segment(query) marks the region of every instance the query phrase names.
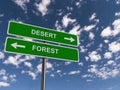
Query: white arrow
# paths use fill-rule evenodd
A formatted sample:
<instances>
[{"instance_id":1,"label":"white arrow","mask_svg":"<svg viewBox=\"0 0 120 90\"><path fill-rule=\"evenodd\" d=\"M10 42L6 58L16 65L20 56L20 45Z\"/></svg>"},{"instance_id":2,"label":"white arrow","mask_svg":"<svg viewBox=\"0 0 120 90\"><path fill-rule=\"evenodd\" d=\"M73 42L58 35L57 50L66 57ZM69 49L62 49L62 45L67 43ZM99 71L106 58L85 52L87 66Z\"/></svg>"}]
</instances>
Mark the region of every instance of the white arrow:
<instances>
[{"instance_id":1,"label":"white arrow","mask_svg":"<svg viewBox=\"0 0 120 90\"><path fill-rule=\"evenodd\" d=\"M17 47L21 48L25 48L25 46L23 45L18 45L18 43L16 42L10 45L16 49L17 49Z\"/></svg>"},{"instance_id":2,"label":"white arrow","mask_svg":"<svg viewBox=\"0 0 120 90\"><path fill-rule=\"evenodd\" d=\"M74 38L70 37L71 38L64 37L65 40L69 40L70 42L74 42L75 41Z\"/></svg>"}]
</instances>

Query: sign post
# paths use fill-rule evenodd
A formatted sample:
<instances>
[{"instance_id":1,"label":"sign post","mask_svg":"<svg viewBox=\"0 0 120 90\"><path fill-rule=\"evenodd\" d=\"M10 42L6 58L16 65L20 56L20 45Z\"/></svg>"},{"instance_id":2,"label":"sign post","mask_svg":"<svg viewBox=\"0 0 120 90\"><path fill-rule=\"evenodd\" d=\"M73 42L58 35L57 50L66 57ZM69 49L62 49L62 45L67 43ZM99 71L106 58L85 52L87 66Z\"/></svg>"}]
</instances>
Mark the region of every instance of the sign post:
<instances>
[{"instance_id":1,"label":"sign post","mask_svg":"<svg viewBox=\"0 0 120 90\"><path fill-rule=\"evenodd\" d=\"M45 90L45 85L46 73L46 59L44 58L42 58L42 71L41 84L41 90Z\"/></svg>"},{"instance_id":2,"label":"sign post","mask_svg":"<svg viewBox=\"0 0 120 90\"><path fill-rule=\"evenodd\" d=\"M45 28L31 25L10 21L9 23L8 30L8 34L16 36L27 37L40 40L44 40L44 43L37 42L31 41L19 40L21 39L11 38L9 36L6 40L5 46L5 50L6 52L22 54L31 55L42 57L42 69L41 86L41 90L45 90L45 85L46 63L46 57L49 58L57 59L62 60L78 62L79 60L79 56L78 49L62 46L53 45L51 44L45 43L46 41L50 42L63 44L73 46L78 46L78 37L75 35L70 34L62 32L58 32L58 31Z\"/></svg>"},{"instance_id":3,"label":"sign post","mask_svg":"<svg viewBox=\"0 0 120 90\"><path fill-rule=\"evenodd\" d=\"M45 86L46 78L46 58L44 56L42 59L42 69L41 82L41 90L45 90ZM46 43L45 40L44 43Z\"/></svg>"}]
</instances>

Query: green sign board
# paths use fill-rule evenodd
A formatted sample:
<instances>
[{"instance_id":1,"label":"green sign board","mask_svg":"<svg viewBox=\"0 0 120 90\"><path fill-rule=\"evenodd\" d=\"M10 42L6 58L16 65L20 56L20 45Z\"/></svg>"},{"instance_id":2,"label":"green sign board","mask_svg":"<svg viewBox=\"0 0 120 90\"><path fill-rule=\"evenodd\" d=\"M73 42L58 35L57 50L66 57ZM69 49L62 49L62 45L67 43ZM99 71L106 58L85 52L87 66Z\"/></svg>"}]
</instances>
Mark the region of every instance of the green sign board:
<instances>
[{"instance_id":1,"label":"green sign board","mask_svg":"<svg viewBox=\"0 0 120 90\"><path fill-rule=\"evenodd\" d=\"M27 41L13 38L8 37L6 40L5 51L8 52L16 53L25 54L38 56L43 57L58 59L63 60L73 61L78 62L79 58L78 51L77 49L70 48L59 46L48 44L44 43Z\"/></svg>"},{"instance_id":2,"label":"green sign board","mask_svg":"<svg viewBox=\"0 0 120 90\"><path fill-rule=\"evenodd\" d=\"M48 41L53 42L64 44L74 46L78 46L78 37L75 35L62 32L61 32L54 30L49 29L41 27L39 27L31 25L20 23L15 22L11 21L10 20L8 30L8 34L21 36L26 37L37 39Z\"/></svg>"}]
</instances>

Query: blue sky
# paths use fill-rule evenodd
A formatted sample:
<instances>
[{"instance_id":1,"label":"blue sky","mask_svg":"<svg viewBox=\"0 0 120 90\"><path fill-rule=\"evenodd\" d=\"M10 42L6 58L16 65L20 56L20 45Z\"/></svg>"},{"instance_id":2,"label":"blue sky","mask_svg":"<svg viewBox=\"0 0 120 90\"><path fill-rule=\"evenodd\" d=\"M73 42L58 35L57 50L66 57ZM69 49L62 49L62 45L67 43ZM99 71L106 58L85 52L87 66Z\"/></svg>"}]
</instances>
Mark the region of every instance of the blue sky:
<instances>
[{"instance_id":1,"label":"blue sky","mask_svg":"<svg viewBox=\"0 0 120 90\"><path fill-rule=\"evenodd\" d=\"M78 47L80 55L80 60L78 63L74 62L69 62L60 60L56 60L48 59L46 65L47 69L46 76L46 90L119 90L120 86L120 0L1 0L0 7L0 90L40 90L41 68L41 58L32 56L15 54L9 53L4 52L5 40L7 36L7 31L8 23L10 20L22 23L26 23L29 24L43 27L57 30L59 31L77 35L79 36L79 45ZM32 39L28 38L20 38L26 40L33 41ZM21 37L16 37L19 38Z\"/></svg>"}]
</instances>

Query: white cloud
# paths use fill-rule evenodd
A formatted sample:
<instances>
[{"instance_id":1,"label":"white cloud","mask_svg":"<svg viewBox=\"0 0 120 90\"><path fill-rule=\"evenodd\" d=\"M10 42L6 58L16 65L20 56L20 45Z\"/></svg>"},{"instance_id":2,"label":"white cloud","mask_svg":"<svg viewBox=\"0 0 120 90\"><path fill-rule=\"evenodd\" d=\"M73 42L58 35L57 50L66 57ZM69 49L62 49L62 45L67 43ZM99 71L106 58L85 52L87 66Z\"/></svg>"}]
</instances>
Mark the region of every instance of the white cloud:
<instances>
[{"instance_id":1,"label":"white cloud","mask_svg":"<svg viewBox=\"0 0 120 90\"><path fill-rule=\"evenodd\" d=\"M47 69L52 69L53 67L53 65L51 63L47 62L46 65Z\"/></svg>"},{"instance_id":2,"label":"white cloud","mask_svg":"<svg viewBox=\"0 0 120 90\"><path fill-rule=\"evenodd\" d=\"M113 60L109 60L106 65L111 65L115 66L116 64Z\"/></svg>"},{"instance_id":3,"label":"white cloud","mask_svg":"<svg viewBox=\"0 0 120 90\"><path fill-rule=\"evenodd\" d=\"M120 60L120 53L119 55L115 57L115 60Z\"/></svg>"},{"instance_id":4,"label":"white cloud","mask_svg":"<svg viewBox=\"0 0 120 90\"><path fill-rule=\"evenodd\" d=\"M89 53L89 57L92 62L96 62L100 60L101 60L101 58L100 54L99 54L95 51L91 51L93 52Z\"/></svg>"},{"instance_id":5,"label":"white cloud","mask_svg":"<svg viewBox=\"0 0 120 90\"><path fill-rule=\"evenodd\" d=\"M116 77L119 73L119 70L117 69L113 69L110 73L112 77Z\"/></svg>"},{"instance_id":6,"label":"white cloud","mask_svg":"<svg viewBox=\"0 0 120 90\"><path fill-rule=\"evenodd\" d=\"M42 14L42 16L46 15L48 12L48 8L47 8L51 2L51 0L42 0L42 2L38 3L35 4L35 5L37 8Z\"/></svg>"},{"instance_id":7,"label":"white cloud","mask_svg":"<svg viewBox=\"0 0 120 90\"><path fill-rule=\"evenodd\" d=\"M79 0L75 2L75 5L78 7L76 8L80 8L82 5L83 0ZM72 2L73 2L73 1L72 0Z\"/></svg>"},{"instance_id":8,"label":"white cloud","mask_svg":"<svg viewBox=\"0 0 120 90\"><path fill-rule=\"evenodd\" d=\"M10 86L10 84L6 82L0 82L0 87L6 87Z\"/></svg>"},{"instance_id":9,"label":"white cloud","mask_svg":"<svg viewBox=\"0 0 120 90\"><path fill-rule=\"evenodd\" d=\"M34 71L32 70L23 70L22 69L21 74L27 74L27 75L32 77L33 80L35 80L38 75L38 74L42 72L42 63L41 63L37 65L35 70ZM47 62L46 63L46 73L48 73L50 68L50 70L53 69L53 65L51 63ZM27 62L27 64L28 64L28 63ZM31 66L31 65L30 64L30 66ZM52 76L51 75L51 77L52 77Z\"/></svg>"},{"instance_id":10,"label":"white cloud","mask_svg":"<svg viewBox=\"0 0 120 90\"><path fill-rule=\"evenodd\" d=\"M67 16L69 15L65 15L62 20L63 25L65 28L70 24L75 22L76 20L77 19L72 19ZM77 28L78 28L78 27L77 26Z\"/></svg>"},{"instance_id":11,"label":"white cloud","mask_svg":"<svg viewBox=\"0 0 120 90\"><path fill-rule=\"evenodd\" d=\"M81 6L81 2L76 2L76 5L79 9Z\"/></svg>"},{"instance_id":12,"label":"white cloud","mask_svg":"<svg viewBox=\"0 0 120 90\"><path fill-rule=\"evenodd\" d=\"M70 24L72 27L72 28L69 33L73 34L78 35L80 34L80 30L78 29L80 29L80 25L77 25L76 21L77 20L69 17L71 13L68 14L64 15L62 19L63 20L58 21L58 19L55 24L55 28L59 31L65 32L65 28L67 28Z\"/></svg>"},{"instance_id":13,"label":"white cloud","mask_svg":"<svg viewBox=\"0 0 120 90\"><path fill-rule=\"evenodd\" d=\"M97 49L98 51L102 49L101 48L103 47L103 44L101 42L99 45L99 48Z\"/></svg>"},{"instance_id":14,"label":"white cloud","mask_svg":"<svg viewBox=\"0 0 120 90\"><path fill-rule=\"evenodd\" d=\"M110 27L108 27L104 29L101 34L102 37L107 37L112 35L112 32Z\"/></svg>"},{"instance_id":15,"label":"white cloud","mask_svg":"<svg viewBox=\"0 0 120 90\"><path fill-rule=\"evenodd\" d=\"M85 60L88 61L89 59L89 57L87 56L85 56Z\"/></svg>"},{"instance_id":16,"label":"white cloud","mask_svg":"<svg viewBox=\"0 0 120 90\"><path fill-rule=\"evenodd\" d=\"M78 70L76 71L72 71L67 74L69 75L75 75L80 73L80 71Z\"/></svg>"},{"instance_id":17,"label":"white cloud","mask_svg":"<svg viewBox=\"0 0 120 90\"><path fill-rule=\"evenodd\" d=\"M89 38L92 40L93 40L95 36L91 31L89 34Z\"/></svg>"},{"instance_id":18,"label":"white cloud","mask_svg":"<svg viewBox=\"0 0 120 90\"><path fill-rule=\"evenodd\" d=\"M0 17L4 17L4 14L0 14Z\"/></svg>"},{"instance_id":19,"label":"white cloud","mask_svg":"<svg viewBox=\"0 0 120 90\"><path fill-rule=\"evenodd\" d=\"M14 2L18 5L24 10L26 10L27 6L26 8L26 4L30 2L30 0L11 0Z\"/></svg>"},{"instance_id":20,"label":"white cloud","mask_svg":"<svg viewBox=\"0 0 120 90\"><path fill-rule=\"evenodd\" d=\"M91 21L95 19L96 17L96 13L93 13L89 19Z\"/></svg>"},{"instance_id":21,"label":"white cloud","mask_svg":"<svg viewBox=\"0 0 120 90\"><path fill-rule=\"evenodd\" d=\"M109 60L108 62L101 67L98 66L100 65L90 65L88 71L89 73L93 73L89 75L93 75L89 77L92 78L98 78L107 79L111 77L117 77L115 76L119 75L120 71L119 72L119 67L117 65L113 60ZM89 74L87 75L85 75L87 76L83 78L87 78ZM110 68L110 66L111 66L111 67Z\"/></svg>"},{"instance_id":22,"label":"white cloud","mask_svg":"<svg viewBox=\"0 0 120 90\"><path fill-rule=\"evenodd\" d=\"M32 67L32 64L29 62L24 62L24 65L30 68Z\"/></svg>"},{"instance_id":23,"label":"white cloud","mask_svg":"<svg viewBox=\"0 0 120 90\"><path fill-rule=\"evenodd\" d=\"M87 50L88 49L83 46L80 46L80 52L85 53Z\"/></svg>"},{"instance_id":24,"label":"white cloud","mask_svg":"<svg viewBox=\"0 0 120 90\"><path fill-rule=\"evenodd\" d=\"M61 26L58 20L57 20L55 24L55 27L57 31L63 31L63 29L62 24Z\"/></svg>"},{"instance_id":25,"label":"white cloud","mask_svg":"<svg viewBox=\"0 0 120 90\"><path fill-rule=\"evenodd\" d=\"M119 52L120 50L120 43L116 41L115 41L109 44L109 50L114 53Z\"/></svg>"},{"instance_id":26,"label":"white cloud","mask_svg":"<svg viewBox=\"0 0 120 90\"><path fill-rule=\"evenodd\" d=\"M83 66L83 62L79 62L78 64L79 66Z\"/></svg>"},{"instance_id":27,"label":"white cloud","mask_svg":"<svg viewBox=\"0 0 120 90\"><path fill-rule=\"evenodd\" d=\"M25 74L25 72L27 71L23 70L22 69L21 74Z\"/></svg>"},{"instance_id":28,"label":"white cloud","mask_svg":"<svg viewBox=\"0 0 120 90\"><path fill-rule=\"evenodd\" d=\"M2 79L3 81L7 81L8 79L8 77L7 76L3 76Z\"/></svg>"},{"instance_id":29,"label":"white cloud","mask_svg":"<svg viewBox=\"0 0 120 90\"><path fill-rule=\"evenodd\" d=\"M3 62L5 64L9 64L13 65L17 67L19 67L19 66L21 63L26 61L29 60L35 59L35 57L34 56L26 55L22 58L23 55L17 55L15 56L9 56L8 59Z\"/></svg>"},{"instance_id":30,"label":"white cloud","mask_svg":"<svg viewBox=\"0 0 120 90\"><path fill-rule=\"evenodd\" d=\"M97 24L98 24L100 20L98 19L94 19L94 20L96 23ZM98 29L97 27L96 31Z\"/></svg>"},{"instance_id":31,"label":"white cloud","mask_svg":"<svg viewBox=\"0 0 120 90\"><path fill-rule=\"evenodd\" d=\"M66 63L65 61L65 65L68 65L72 63L72 62L67 61Z\"/></svg>"},{"instance_id":32,"label":"white cloud","mask_svg":"<svg viewBox=\"0 0 120 90\"><path fill-rule=\"evenodd\" d=\"M57 73L61 73L62 71L61 70L57 70Z\"/></svg>"},{"instance_id":33,"label":"white cloud","mask_svg":"<svg viewBox=\"0 0 120 90\"><path fill-rule=\"evenodd\" d=\"M115 16L120 17L120 12L116 12L115 15Z\"/></svg>"},{"instance_id":34,"label":"white cloud","mask_svg":"<svg viewBox=\"0 0 120 90\"><path fill-rule=\"evenodd\" d=\"M92 82L94 80L87 79L86 82Z\"/></svg>"},{"instance_id":35,"label":"white cloud","mask_svg":"<svg viewBox=\"0 0 120 90\"><path fill-rule=\"evenodd\" d=\"M25 58L23 59L27 60L31 60L35 59L35 56L29 55L25 55Z\"/></svg>"},{"instance_id":36,"label":"white cloud","mask_svg":"<svg viewBox=\"0 0 120 90\"><path fill-rule=\"evenodd\" d=\"M115 0L116 2L116 4L120 4L120 0Z\"/></svg>"},{"instance_id":37,"label":"white cloud","mask_svg":"<svg viewBox=\"0 0 120 90\"><path fill-rule=\"evenodd\" d=\"M85 74L81 76L84 78L93 78L92 74Z\"/></svg>"},{"instance_id":38,"label":"white cloud","mask_svg":"<svg viewBox=\"0 0 120 90\"><path fill-rule=\"evenodd\" d=\"M80 29L79 31L80 27L79 25L75 26L74 26L72 30L71 29L69 33L71 34L78 35L80 34Z\"/></svg>"},{"instance_id":39,"label":"white cloud","mask_svg":"<svg viewBox=\"0 0 120 90\"><path fill-rule=\"evenodd\" d=\"M27 71L23 70L22 69L21 74L27 74L32 77L33 80L35 80L37 76L37 73L32 71Z\"/></svg>"},{"instance_id":40,"label":"white cloud","mask_svg":"<svg viewBox=\"0 0 120 90\"><path fill-rule=\"evenodd\" d=\"M91 29L95 28L96 25L92 25L94 24L88 26L84 26L83 30L88 31L93 30Z\"/></svg>"},{"instance_id":41,"label":"white cloud","mask_svg":"<svg viewBox=\"0 0 120 90\"><path fill-rule=\"evenodd\" d=\"M120 19L116 19L118 20L114 20L113 24L112 22L113 29L112 30L110 26L109 26L102 30L104 31L101 32L101 36L104 37L115 36L119 34L120 34Z\"/></svg>"},{"instance_id":42,"label":"white cloud","mask_svg":"<svg viewBox=\"0 0 120 90\"><path fill-rule=\"evenodd\" d=\"M109 59L112 57L112 53L111 52L107 52L104 54L104 58Z\"/></svg>"},{"instance_id":43,"label":"white cloud","mask_svg":"<svg viewBox=\"0 0 120 90\"><path fill-rule=\"evenodd\" d=\"M95 17L97 17L96 13L93 13L89 19L89 21L91 21L95 23L96 24L98 24L100 20Z\"/></svg>"},{"instance_id":44,"label":"white cloud","mask_svg":"<svg viewBox=\"0 0 120 90\"><path fill-rule=\"evenodd\" d=\"M5 75L6 74L6 70L2 69L0 71L0 75Z\"/></svg>"},{"instance_id":45,"label":"white cloud","mask_svg":"<svg viewBox=\"0 0 120 90\"><path fill-rule=\"evenodd\" d=\"M51 74L50 77L55 77L55 75L53 74Z\"/></svg>"},{"instance_id":46,"label":"white cloud","mask_svg":"<svg viewBox=\"0 0 120 90\"><path fill-rule=\"evenodd\" d=\"M66 75L66 73L64 73L60 70L56 70L58 71L55 71L55 75L59 75L61 77L64 75Z\"/></svg>"},{"instance_id":47,"label":"white cloud","mask_svg":"<svg viewBox=\"0 0 120 90\"><path fill-rule=\"evenodd\" d=\"M4 59L4 57L5 57L3 52L0 52L0 59Z\"/></svg>"},{"instance_id":48,"label":"white cloud","mask_svg":"<svg viewBox=\"0 0 120 90\"><path fill-rule=\"evenodd\" d=\"M19 64L17 61L17 58L13 57L14 56L9 56L7 60L2 63L7 64L11 64L16 66L17 68Z\"/></svg>"},{"instance_id":49,"label":"white cloud","mask_svg":"<svg viewBox=\"0 0 120 90\"><path fill-rule=\"evenodd\" d=\"M115 36L119 34L120 34L120 19L118 19L116 20L111 24L115 27L114 28L113 35Z\"/></svg>"},{"instance_id":50,"label":"white cloud","mask_svg":"<svg viewBox=\"0 0 120 90\"><path fill-rule=\"evenodd\" d=\"M15 82L16 81L16 77L13 77L11 80L11 75L13 74L7 73L5 69L0 69L0 87L7 87L11 85L7 82L12 82L12 80L13 78ZM15 75L15 74L14 73L14 75Z\"/></svg>"},{"instance_id":51,"label":"white cloud","mask_svg":"<svg viewBox=\"0 0 120 90\"><path fill-rule=\"evenodd\" d=\"M37 74L31 71L26 72L29 73L27 74L31 76L33 80L35 80L37 75L35 75Z\"/></svg>"},{"instance_id":52,"label":"white cloud","mask_svg":"<svg viewBox=\"0 0 120 90\"><path fill-rule=\"evenodd\" d=\"M70 11L74 10L73 9L73 7L71 7L67 6L67 10ZM58 16L59 15L62 15L63 12L59 12Z\"/></svg>"},{"instance_id":53,"label":"white cloud","mask_svg":"<svg viewBox=\"0 0 120 90\"><path fill-rule=\"evenodd\" d=\"M114 87L110 87L109 89L108 87L108 90L112 90L113 88Z\"/></svg>"},{"instance_id":54,"label":"white cloud","mask_svg":"<svg viewBox=\"0 0 120 90\"><path fill-rule=\"evenodd\" d=\"M42 64L38 64L40 65L37 65L37 73L40 72L41 74L42 70Z\"/></svg>"},{"instance_id":55,"label":"white cloud","mask_svg":"<svg viewBox=\"0 0 120 90\"><path fill-rule=\"evenodd\" d=\"M89 67L88 72L95 73L97 72L97 68L96 70L97 65L90 65L90 69Z\"/></svg>"},{"instance_id":56,"label":"white cloud","mask_svg":"<svg viewBox=\"0 0 120 90\"><path fill-rule=\"evenodd\" d=\"M53 69L53 65L51 63L47 62L46 63L46 69ZM37 65L37 73L41 73L42 71L42 64L38 64L40 65Z\"/></svg>"},{"instance_id":57,"label":"white cloud","mask_svg":"<svg viewBox=\"0 0 120 90\"><path fill-rule=\"evenodd\" d=\"M16 80L16 76L17 75L13 74L9 76L12 82L15 82Z\"/></svg>"},{"instance_id":58,"label":"white cloud","mask_svg":"<svg viewBox=\"0 0 120 90\"><path fill-rule=\"evenodd\" d=\"M104 40L105 43L109 43L109 40Z\"/></svg>"}]
</instances>

